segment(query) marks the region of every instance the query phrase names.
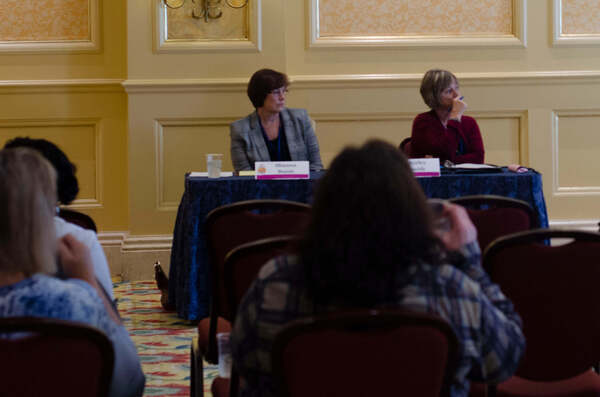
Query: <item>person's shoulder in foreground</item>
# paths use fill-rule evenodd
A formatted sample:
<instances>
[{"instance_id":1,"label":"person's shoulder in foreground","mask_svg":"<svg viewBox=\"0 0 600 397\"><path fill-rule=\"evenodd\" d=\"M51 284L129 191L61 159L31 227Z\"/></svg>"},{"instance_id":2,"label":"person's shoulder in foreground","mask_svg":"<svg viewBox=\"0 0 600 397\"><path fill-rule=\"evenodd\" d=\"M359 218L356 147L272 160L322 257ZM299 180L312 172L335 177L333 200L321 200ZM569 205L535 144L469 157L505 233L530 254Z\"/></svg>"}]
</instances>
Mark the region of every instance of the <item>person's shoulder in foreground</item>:
<instances>
[{"instance_id":1,"label":"person's shoulder in foreground","mask_svg":"<svg viewBox=\"0 0 600 397\"><path fill-rule=\"evenodd\" d=\"M41 274L35 274L29 278L8 286L0 287L0 317L28 316L52 318L83 323L96 327L105 333L112 342L115 353L115 361L110 391L110 397L123 396L141 396L144 390L145 378L140 365L136 349L127 331L122 324L116 324L109 316L102 302L95 289L86 282L78 279L67 279L63 280Z\"/></svg>"},{"instance_id":2,"label":"person's shoulder in foreground","mask_svg":"<svg viewBox=\"0 0 600 397\"><path fill-rule=\"evenodd\" d=\"M106 292L112 301L114 298L113 287L108 264L105 254L96 235L93 231L85 229L75 224L68 222L57 216L54 219L57 238L61 238L67 234L71 234L78 240L84 244L89 249L94 271L98 281Z\"/></svg>"}]
</instances>

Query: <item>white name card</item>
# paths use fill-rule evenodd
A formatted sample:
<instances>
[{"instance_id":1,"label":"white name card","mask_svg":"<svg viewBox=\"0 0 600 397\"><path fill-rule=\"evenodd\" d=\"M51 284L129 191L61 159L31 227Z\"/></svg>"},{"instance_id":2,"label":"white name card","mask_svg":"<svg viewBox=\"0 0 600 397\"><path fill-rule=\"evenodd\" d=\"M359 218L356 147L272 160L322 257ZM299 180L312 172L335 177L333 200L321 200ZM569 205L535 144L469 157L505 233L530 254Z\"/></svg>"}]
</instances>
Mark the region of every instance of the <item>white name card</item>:
<instances>
[{"instance_id":1,"label":"white name card","mask_svg":"<svg viewBox=\"0 0 600 397\"><path fill-rule=\"evenodd\" d=\"M309 161L282 161L280 162L255 162L255 179L259 180L274 179L308 179L310 175L309 168Z\"/></svg>"},{"instance_id":2,"label":"white name card","mask_svg":"<svg viewBox=\"0 0 600 397\"><path fill-rule=\"evenodd\" d=\"M415 159L410 159L408 160L411 166L413 173L415 177L440 177L440 165L439 158L417 158Z\"/></svg>"}]
</instances>

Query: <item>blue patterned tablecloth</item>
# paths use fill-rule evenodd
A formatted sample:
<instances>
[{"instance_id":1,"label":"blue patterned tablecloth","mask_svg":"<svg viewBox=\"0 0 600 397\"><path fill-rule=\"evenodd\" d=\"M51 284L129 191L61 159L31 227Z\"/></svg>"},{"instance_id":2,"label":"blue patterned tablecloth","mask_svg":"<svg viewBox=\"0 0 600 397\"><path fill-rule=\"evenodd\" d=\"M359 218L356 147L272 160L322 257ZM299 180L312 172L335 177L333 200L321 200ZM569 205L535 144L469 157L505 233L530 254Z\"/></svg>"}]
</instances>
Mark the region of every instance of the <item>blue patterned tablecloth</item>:
<instances>
[{"instance_id":1,"label":"blue patterned tablecloth","mask_svg":"<svg viewBox=\"0 0 600 397\"><path fill-rule=\"evenodd\" d=\"M219 206L243 200L273 198L311 203L313 194L313 187L322 174L314 172L309 180L268 180L258 181L251 177L233 177L213 179L185 176L185 190L178 211L174 231L169 276L169 302L175 305L179 317L196 321L209 315L209 298L208 257L204 226L205 217L213 209ZM438 178L422 178L418 179L427 197L443 199L474 194L494 194L519 199L527 202L536 210L541 228L549 226L542 186L542 175L534 171L519 174L503 170L503 172L489 174L445 174Z\"/></svg>"}]
</instances>

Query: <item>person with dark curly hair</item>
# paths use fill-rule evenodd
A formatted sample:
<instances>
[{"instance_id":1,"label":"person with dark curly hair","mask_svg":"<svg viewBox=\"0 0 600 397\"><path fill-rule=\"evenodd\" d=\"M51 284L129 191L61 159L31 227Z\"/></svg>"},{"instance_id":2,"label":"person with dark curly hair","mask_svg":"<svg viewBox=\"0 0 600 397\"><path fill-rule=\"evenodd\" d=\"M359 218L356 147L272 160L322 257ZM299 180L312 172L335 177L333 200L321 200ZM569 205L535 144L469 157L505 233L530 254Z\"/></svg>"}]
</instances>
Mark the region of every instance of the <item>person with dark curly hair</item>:
<instances>
[{"instance_id":1,"label":"person with dark curly hair","mask_svg":"<svg viewBox=\"0 0 600 397\"><path fill-rule=\"evenodd\" d=\"M247 93L256 111L244 118L236 121L230 125L231 151L232 162L235 170L253 170L255 161L309 161L311 171L320 171L323 167L320 154L318 141L306 110L284 107L289 84L287 75L270 69L261 69L253 74L248 84Z\"/></svg>"},{"instance_id":2,"label":"person with dark curly hair","mask_svg":"<svg viewBox=\"0 0 600 397\"><path fill-rule=\"evenodd\" d=\"M270 351L275 336L287 322L303 317L343 309L395 307L438 315L453 327L459 341L459 359L450 390L452 396L468 396L471 380L499 382L512 375L524 350L524 339L521 329L521 321L510 302L482 269L476 230L463 207L442 203L442 213L449 221L448 229L437 229L433 212L403 153L393 146L382 141L373 140L360 147L347 147L333 161L327 172L318 182L310 221L298 254L278 257L264 265L243 299L238 311L231 339L234 365L240 376L241 396L275 396L271 370Z\"/></svg>"},{"instance_id":3,"label":"person with dark curly hair","mask_svg":"<svg viewBox=\"0 0 600 397\"><path fill-rule=\"evenodd\" d=\"M71 203L76 197L79 192L79 185L76 176L76 166L71 162L63 151L55 144L45 139L35 139L27 137L17 137L7 142L4 147L5 149L22 147L26 147L34 150L40 153L55 169L57 176L57 192L58 204L67 205ZM72 235L86 246L90 252L93 266L98 281L111 300L114 299L112 281L110 276L110 272L106 257L95 233L72 223L68 223L58 216L54 216L54 222L58 239L68 234Z\"/></svg>"}]
</instances>

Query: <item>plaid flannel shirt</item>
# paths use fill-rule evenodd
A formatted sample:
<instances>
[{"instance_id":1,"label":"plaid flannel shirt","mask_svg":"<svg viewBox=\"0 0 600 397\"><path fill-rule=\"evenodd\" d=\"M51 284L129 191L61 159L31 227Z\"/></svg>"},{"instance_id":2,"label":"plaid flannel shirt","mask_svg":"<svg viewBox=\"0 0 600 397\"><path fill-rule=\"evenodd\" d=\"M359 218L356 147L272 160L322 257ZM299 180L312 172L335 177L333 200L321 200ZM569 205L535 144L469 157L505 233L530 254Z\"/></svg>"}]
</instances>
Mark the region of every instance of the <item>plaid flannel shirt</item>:
<instances>
[{"instance_id":1,"label":"plaid flannel shirt","mask_svg":"<svg viewBox=\"0 0 600 397\"><path fill-rule=\"evenodd\" d=\"M516 369L525 346L524 337L521 330L521 321L512 304L489 278L480 265L481 257L479 245L475 242L463 247L454 264L434 265L420 263L410 266L398 277L397 298L396 302L382 302L382 305L396 304L400 307L415 311L436 314L451 323L459 341L459 361L451 388L451 396L468 396L470 380L499 382L511 376ZM287 256L269 261L261 270L257 279L247 293L239 309L232 335L232 354L238 372L244 380L241 389L241 396L275 396L272 383L270 351L275 335L288 321L315 314L316 306L302 284L303 272L296 256ZM344 305L335 305L330 307L319 307L319 312L341 309Z\"/></svg>"}]
</instances>

